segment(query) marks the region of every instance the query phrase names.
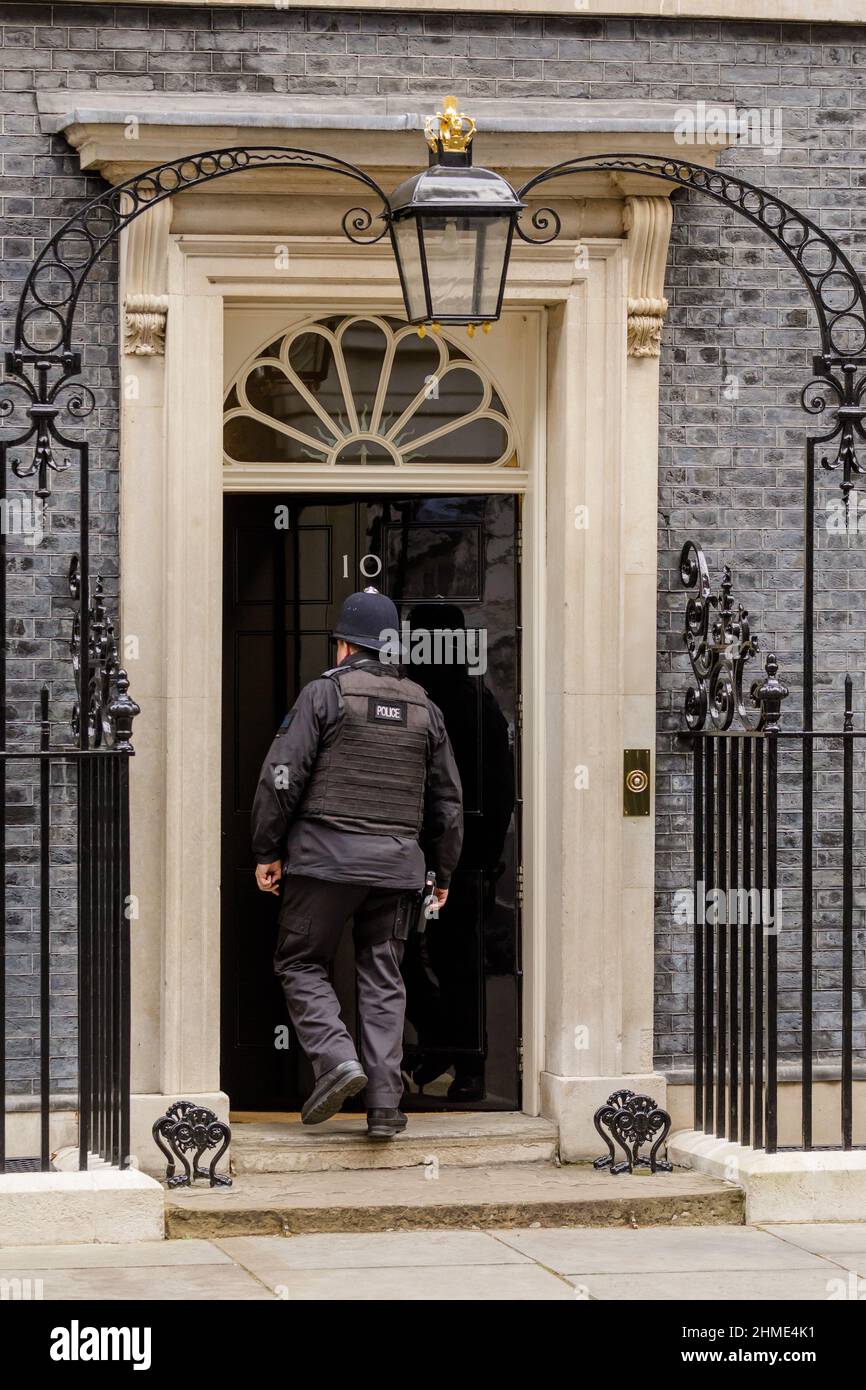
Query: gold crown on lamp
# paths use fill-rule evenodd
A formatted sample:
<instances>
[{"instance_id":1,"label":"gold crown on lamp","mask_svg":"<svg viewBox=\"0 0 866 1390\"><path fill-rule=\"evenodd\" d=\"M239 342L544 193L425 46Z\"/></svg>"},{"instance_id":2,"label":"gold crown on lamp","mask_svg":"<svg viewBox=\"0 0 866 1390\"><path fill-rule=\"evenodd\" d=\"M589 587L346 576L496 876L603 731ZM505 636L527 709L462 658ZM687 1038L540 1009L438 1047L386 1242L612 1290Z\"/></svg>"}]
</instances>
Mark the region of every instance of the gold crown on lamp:
<instances>
[{"instance_id":1,"label":"gold crown on lamp","mask_svg":"<svg viewBox=\"0 0 866 1390\"><path fill-rule=\"evenodd\" d=\"M465 152L471 142L476 130L476 121L458 110L457 97L447 96L444 100L444 111L437 112L435 116L427 117L425 123L425 137L430 148L435 151L439 143L446 152Z\"/></svg>"}]
</instances>

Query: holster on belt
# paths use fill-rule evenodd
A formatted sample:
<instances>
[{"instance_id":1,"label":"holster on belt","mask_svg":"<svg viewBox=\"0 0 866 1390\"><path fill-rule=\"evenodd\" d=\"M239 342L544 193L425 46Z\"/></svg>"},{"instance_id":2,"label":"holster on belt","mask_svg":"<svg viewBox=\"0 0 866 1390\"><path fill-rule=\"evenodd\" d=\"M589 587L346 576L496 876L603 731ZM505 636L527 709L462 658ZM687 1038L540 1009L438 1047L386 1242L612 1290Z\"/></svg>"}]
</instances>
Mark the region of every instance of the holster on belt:
<instances>
[{"instance_id":1,"label":"holster on belt","mask_svg":"<svg viewBox=\"0 0 866 1390\"><path fill-rule=\"evenodd\" d=\"M424 887L413 894L413 899L410 911L410 930L416 932L420 935L425 932L428 918L435 914L432 910L435 906L436 873L432 870L426 871Z\"/></svg>"}]
</instances>

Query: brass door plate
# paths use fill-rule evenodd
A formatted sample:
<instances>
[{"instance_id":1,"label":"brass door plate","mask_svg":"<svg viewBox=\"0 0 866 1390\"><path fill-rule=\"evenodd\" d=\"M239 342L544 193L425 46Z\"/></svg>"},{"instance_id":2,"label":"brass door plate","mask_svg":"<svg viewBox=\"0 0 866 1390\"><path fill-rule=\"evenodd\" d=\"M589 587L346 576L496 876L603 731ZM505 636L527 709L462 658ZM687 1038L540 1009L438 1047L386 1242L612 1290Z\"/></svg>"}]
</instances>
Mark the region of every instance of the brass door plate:
<instances>
[{"instance_id":1,"label":"brass door plate","mask_svg":"<svg viewBox=\"0 0 866 1390\"><path fill-rule=\"evenodd\" d=\"M651 754L649 749L625 749L623 757L623 815L629 817L650 815L651 797L650 770L651 766Z\"/></svg>"}]
</instances>

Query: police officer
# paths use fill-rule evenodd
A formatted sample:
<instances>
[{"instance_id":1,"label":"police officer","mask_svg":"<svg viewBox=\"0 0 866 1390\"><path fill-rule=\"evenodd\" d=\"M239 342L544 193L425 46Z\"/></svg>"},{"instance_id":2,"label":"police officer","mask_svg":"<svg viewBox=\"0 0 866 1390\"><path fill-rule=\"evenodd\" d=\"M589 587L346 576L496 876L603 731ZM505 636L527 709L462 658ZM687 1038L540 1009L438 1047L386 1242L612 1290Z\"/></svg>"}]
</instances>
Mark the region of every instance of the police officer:
<instances>
[{"instance_id":1,"label":"police officer","mask_svg":"<svg viewBox=\"0 0 866 1390\"><path fill-rule=\"evenodd\" d=\"M405 989L400 969L414 894L423 888L426 867L435 870L437 907L444 907L451 875L460 855L463 830L461 783L441 712L421 687L378 656L400 627L394 602L372 587L345 599L335 628L338 665L307 685L280 727L263 765L252 810L252 843L259 889L282 894L274 968L283 988L291 1021L314 1070L315 1086L302 1111L303 1124L316 1124L337 1113L344 1101L366 1087L367 1133L371 1139L391 1139L407 1125L400 1108ZM339 1001L327 975L346 923L353 917L362 1063L340 1015Z\"/></svg>"}]
</instances>

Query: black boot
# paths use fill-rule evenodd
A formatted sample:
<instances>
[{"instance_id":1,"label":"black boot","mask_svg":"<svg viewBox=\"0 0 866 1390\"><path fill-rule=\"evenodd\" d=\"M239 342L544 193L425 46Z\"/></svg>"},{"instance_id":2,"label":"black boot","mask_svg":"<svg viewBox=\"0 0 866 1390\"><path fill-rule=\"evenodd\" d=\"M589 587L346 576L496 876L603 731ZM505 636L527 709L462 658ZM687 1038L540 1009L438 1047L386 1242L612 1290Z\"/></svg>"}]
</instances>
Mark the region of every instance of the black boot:
<instances>
[{"instance_id":1,"label":"black boot","mask_svg":"<svg viewBox=\"0 0 866 1390\"><path fill-rule=\"evenodd\" d=\"M397 1108L372 1108L367 1111L367 1134L370 1139L377 1140L390 1140L405 1129L408 1122L405 1114Z\"/></svg>"},{"instance_id":2,"label":"black boot","mask_svg":"<svg viewBox=\"0 0 866 1390\"><path fill-rule=\"evenodd\" d=\"M339 1111L345 1100L361 1091L367 1083L367 1077L358 1060L349 1060L339 1064L320 1077L302 1110L302 1123L309 1125L319 1123L329 1118Z\"/></svg>"}]
</instances>

